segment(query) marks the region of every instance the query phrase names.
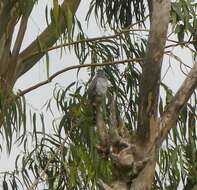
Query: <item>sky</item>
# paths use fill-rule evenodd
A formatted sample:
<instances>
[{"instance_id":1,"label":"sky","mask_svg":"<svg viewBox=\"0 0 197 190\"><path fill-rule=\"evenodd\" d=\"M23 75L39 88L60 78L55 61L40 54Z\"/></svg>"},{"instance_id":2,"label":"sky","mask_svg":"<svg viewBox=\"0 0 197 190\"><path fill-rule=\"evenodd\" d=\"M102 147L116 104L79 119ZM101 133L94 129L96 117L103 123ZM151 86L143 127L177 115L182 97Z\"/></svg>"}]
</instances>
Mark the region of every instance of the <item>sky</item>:
<instances>
[{"instance_id":1,"label":"sky","mask_svg":"<svg viewBox=\"0 0 197 190\"><path fill-rule=\"evenodd\" d=\"M32 108L35 111L40 112L42 111L42 107L46 100L52 97L52 93L56 83L57 82L65 87L73 81L77 81L76 71L69 71L56 78L53 82L31 92L26 95L26 99L28 106ZM44 0L40 0L38 6L37 4L31 16L28 24L28 28L25 39L23 44L23 48L27 47L31 42L34 39L39 35L46 26L45 15L45 10L46 2L50 8L51 1ZM47 78L46 69L46 64L43 58L39 63L17 81L15 86L13 87L16 92L18 89L23 90L27 88L32 85L44 80ZM50 53L50 72L51 74L66 67L74 64L78 64L76 57L71 53L66 54L60 59L59 51L54 51ZM177 61L171 60L172 64L167 74L163 80L166 83L175 91L180 87L181 83L185 77L181 72ZM13 157L18 151L17 147L15 147L9 159L7 156L0 156L0 165L1 171L6 170L11 170L14 166ZM81 3L77 12L77 16L85 27L87 24L85 21L86 11L87 11L90 0L85 0L81 2ZM187 64L192 65L192 57L189 51L179 48L175 48L174 52L177 56L181 57L182 61ZM93 18L90 23L86 32L90 37L94 37L98 36L103 35ZM169 65L169 58L165 55L163 64L162 75L162 79ZM78 80L87 80L87 73L85 68L79 72ZM49 117L47 120L50 125L51 121Z\"/></svg>"}]
</instances>

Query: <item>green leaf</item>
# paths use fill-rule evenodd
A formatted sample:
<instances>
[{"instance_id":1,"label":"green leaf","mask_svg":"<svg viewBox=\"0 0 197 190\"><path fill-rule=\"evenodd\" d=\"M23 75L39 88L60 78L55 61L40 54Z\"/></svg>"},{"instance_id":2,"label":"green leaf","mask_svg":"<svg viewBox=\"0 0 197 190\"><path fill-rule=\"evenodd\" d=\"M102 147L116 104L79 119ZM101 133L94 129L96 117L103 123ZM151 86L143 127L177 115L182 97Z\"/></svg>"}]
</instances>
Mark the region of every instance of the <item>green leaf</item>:
<instances>
[{"instance_id":1,"label":"green leaf","mask_svg":"<svg viewBox=\"0 0 197 190\"><path fill-rule=\"evenodd\" d=\"M59 10L58 0L53 0L53 14L55 18L56 21L58 21L57 18L58 20Z\"/></svg>"},{"instance_id":2,"label":"green leaf","mask_svg":"<svg viewBox=\"0 0 197 190\"><path fill-rule=\"evenodd\" d=\"M20 10L22 13L26 18L29 17L30 13L31 14L33 8L36 1L35 0L31 0L25 1L21 0L19 2L20 4L19 8L20 6Z\"/></svg>"},{"instance_id":3,"label":"green leaf","mask_svg":"<svg viewBox=\"0 0 197 190\"><path fill-rule=\"evenodd\" d=\"M69 7L68 7L66 11L67 11L66 14L66 24L69 37L70 38L71 37L71 33L73 24L73 14Z\"/></svg>"},{"instance_id":4,"label":"green leaf","mask_svg":"<svg viewBox=\"0 0 197 190\"><path fill-rule=\"evenodd\" d=\"M8 190L8 185L6 181L3 181L3 190Z\"/></svg>"},{"instance_id":5,"label":"green leaf","mask_svg":"<svg viewBox=\"0 0 197 190\"><path fill-rule=\"evenodd\" d=\"M185 33L185 29L184 25L180 24L179 26L178 35L177 33L179 42L183 42L184 40Z\"/></svg>"},{"instance_id":6,"label":"green leaf","mask_svg":"<svg viewBox=\"0 0 197 190\"><path fill-rule=\"evenodd\" d=\"M182 21L184 18L184 17L182 13L180 4L176 2L175 2L171 4L172 6L172 8L181 19Z\"/></svg>"}]
</instances>

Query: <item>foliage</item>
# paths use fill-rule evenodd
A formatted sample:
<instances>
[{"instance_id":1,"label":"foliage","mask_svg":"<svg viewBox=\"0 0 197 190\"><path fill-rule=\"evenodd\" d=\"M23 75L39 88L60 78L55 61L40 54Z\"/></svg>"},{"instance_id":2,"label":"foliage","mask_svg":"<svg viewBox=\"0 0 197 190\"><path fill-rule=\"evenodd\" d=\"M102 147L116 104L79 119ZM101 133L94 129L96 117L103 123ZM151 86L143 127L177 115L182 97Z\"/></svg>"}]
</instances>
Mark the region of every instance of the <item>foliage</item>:
<instances>
[{"instance_id":1,"label":"foliage","mask_svg":"<svg viewBox=\"0 0 197 190\"><path fill-rule=\"evenodd\" d=\"M196 127L196 103L192 104L188 103L181 112L178 119L178 128L174 128L169 134L160 152L158 164L159 170L156 176L157 185L158 189L179 189L180 187L183 189L193 189L196 183L196 173L195 175L196 170L197 150L196 142L197 138L196 130L195 125Z\"/></svg>"},{"instance_id":2,"label":"foliage","mask_svg":"<svg viewBox=\"0 0 197 190\"><path fill-rule=\"evenodd\" d=\"M52 132L47 132L47 127L44 120L45 114L31 113L30 115L32 127L27 129L27 113L25 99L13 95L7 100L4 96L0 96L0 106L4 119L1 134L5 139L9 153L13 144L14 133L17 139L15 143L23 147L23 154L19 154L16 159L15 163L16 169L12 172L6 172L2 173L2 185L4 190L25 188L30 189L33 185L47 189L97 189L98 181L101 179L107 183L112 180L111 161L103 159L96 148L99 138L95 128L95 122L92 118L92 111L88 100L86 91L89 81L84 81L83 84L76 82L64 88L57 86L54 90L53 97L49 100L45 106L47 111L53 116L54 103L57 108L61 116L60 120L54 118L52 125ZM112 85L109 91L117 95L118 108L129 132L135 134L137 123L139 99L139 91L141 72L141 66L132 60L135 58L144 58L147 41L146 30L146 22L148 22L148 11L145 1L126 0L122 1L117 0L111 1L107 1L92 0L87 15L87 20L94 14L103 29L109 29L111 35L107 37L89 38L84 32L79 20L73 16L70 11L67 16L59 4L55 0L49 16L46 8L46 16L49 27L51 26L55 36L59 37L60 46L54 46L54 49L61 47L62 52L67 47L74 52L79 61L79 64L85 64L90 58L92 64L128 59L126 66L110 65L102 67L105 71L108 79ZM191 103L187 103L180 114L178 120L178 128L174 128L169 135L160 151L154 183L153 185L154 189L177 189L181 186L185 189L193 189L197 182L196 174L197 164L196 114L196 93L191 99ZM179 46L187 48L186 44L192 44L196 49L196 5L194 1L178 0L172 3L171 18L172 33L177 35L178 40L175 46ZM165 84L161 84L164 90L165 94L160 97L160 115L164 112L169 100L173 95L171 90ZM19 8L20 15L30 15L36 1L29 1L26 3L19 1ZM34 56L40 52L47 57L47 62L46 67L49 72L50 61L48 55L48 45L38 39L37 41L39 49L34 53ZM65 29L58 21L62 14L67 24ZM88 72L91 80L97 67L93 66ZM106 99L105 105L106 111L106 121L109 115L109 103ZM0 40L0 56L3 42L2 38ZM0 29L0 36L1 38L4 29ZM184 38L186 34L189 38ZM33 142L31 147L29 142Z\"/></svg>"},{"instance_id":3,"label":"foliage","mask_svg":"<svg viewBox=\"0 0 197 190\"><path fill-rule=\"evenodd\" d=\"M103 26L104 27L108 25L113 29L120 29L129 27L131 26L133 22L137 21L138 22L145 19L145 14L146 10L145 1L143 0L136 1L134 0L126 0L122 1L118 0L112 1L104 0L98 1L100 0L92 0L90 6L90 8L87 15L88 20L90 16L94 9L94 11L95 15L102 27Z\"/></svg>"}]
</instances>

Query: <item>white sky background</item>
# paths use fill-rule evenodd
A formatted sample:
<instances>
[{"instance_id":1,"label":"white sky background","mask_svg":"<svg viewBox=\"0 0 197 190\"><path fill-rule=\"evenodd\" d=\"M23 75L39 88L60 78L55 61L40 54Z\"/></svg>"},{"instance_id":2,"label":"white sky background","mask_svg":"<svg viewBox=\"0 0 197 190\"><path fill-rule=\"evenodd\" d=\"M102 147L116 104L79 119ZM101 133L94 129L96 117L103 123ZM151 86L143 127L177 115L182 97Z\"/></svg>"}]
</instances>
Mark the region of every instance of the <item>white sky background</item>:
<instances>
[{"instance_id":1,"label":"white sky background","mask_svg":"<svg viewBox=\"0 0 197 190\"><path fill-rule=\"evenodd\" d=\"M31 92L26 95L26 100L29 105L34 109L41 112L41 109L43 105L52 95L53 90L56 82L57 82L63 86L66 86L72 82L77 80L76 71L69 71L59 76L49 84L46 85ZM41 33L46 26L45 15L45 7L47 2L49 4L53 1L47 0L40 0L38 5L36 5L32 14L29 21L28 28L23 46L24 48ZM41 81L46 80L47 76L46 71L46 65L45 60L42 59L39 63L23 76L18 80L14 88L15 90L19 89L23 90ZM56 50L50 53L50 72L51 74L55 72L71 65L78 64L78 61L74 55L69 55L69 50L67 55L63 56L60 60L60 54ZM172 60L172 68L168 72L167 76L164 78L164 82L167 84L175 91L180 87L182 81L184 80L185 76L181 73L178 62ZM17 148L13 148L12 153L10 158L3 156L0 157L0 171L11 171L14 167L13 155L15 155L19 152ZM176 48L173 52L179 57L181 57L182 61L186 64L192 65L192 57L190 52L186 49ZM83 26L87 26L87 23L85 22L85 18L90 0L83 0L81 3L77 12L78 17L82 23ZM103 32L101 32L96 24L94 18L90 23L88 29L87 34L91 37L101 36ZM87 74L86 69L82 69L79 74L78 80L87 79ZM165 57L163 65L162 77L166 71L169 62L167 57ZM49 118L47 121L50 127L51 123Z\"/></svg>"}]
</instances>

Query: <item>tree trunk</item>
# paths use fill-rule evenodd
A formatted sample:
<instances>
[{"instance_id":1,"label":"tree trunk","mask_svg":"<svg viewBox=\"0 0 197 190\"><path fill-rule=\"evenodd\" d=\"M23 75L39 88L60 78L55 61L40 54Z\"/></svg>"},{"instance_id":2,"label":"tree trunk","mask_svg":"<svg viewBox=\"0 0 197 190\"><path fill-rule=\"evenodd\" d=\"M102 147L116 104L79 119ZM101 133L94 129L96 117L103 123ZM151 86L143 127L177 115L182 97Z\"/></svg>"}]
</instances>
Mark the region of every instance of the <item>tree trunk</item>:
<instances>
[{"instance_id":1,"label":"tree trunk","mask_svg":"<svg viewBox=\"0 0 197 190\"><path fill-rule=\"evenodd\" d=\"M117 125L113 133L110 133L111 151L109 155L112 161L113 167L113 182L109 186L102 182L100 184L104 190L150 190L153 182L157 157L159 149L156 143L160 124L157 114L158 110L158 103L161 69L162 61L167 34L169 19L170 16L171 0L153 0L152 3L153 10L151 16L150 32L148 41L147 50L142 69L142 76L140 88L140 100L138 117L137 136L133 139L127 135L121 134L120 133ZM112 110L111 114L117 115Z\"/></svg>"}]
</instances>

